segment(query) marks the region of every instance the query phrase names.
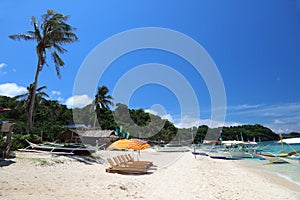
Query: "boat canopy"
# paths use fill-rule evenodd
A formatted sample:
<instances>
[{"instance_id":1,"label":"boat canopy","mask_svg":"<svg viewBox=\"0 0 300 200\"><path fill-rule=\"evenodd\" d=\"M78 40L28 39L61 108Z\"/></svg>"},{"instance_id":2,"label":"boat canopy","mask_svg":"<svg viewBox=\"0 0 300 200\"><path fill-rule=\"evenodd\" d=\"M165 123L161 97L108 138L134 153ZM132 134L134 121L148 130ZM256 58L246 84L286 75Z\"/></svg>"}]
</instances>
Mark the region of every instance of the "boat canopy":
<instances>
[{"instance_id":1,"label":"boat canopy","mask_svg":"<svg viewBox=\"0 0 300 200\"><path fill-rule=\"evenodd\" d=\"M238 141L234 140L232 141L222 141L222 144L228 146L233 145L244 144L244 142L242 141Z\"/></svg>"},{"instance_id":2,"label":"boat canopy","mask_svg":"<svg viewBox=\"0 0 300 200\"><path fill-rule=\"evenodd\" d=\"M283 139L282 142L288 144L300 144L300 138L286 138L288 139ZM281 143L281 141L279 141L276 143Z\"/></svg>"}]
</instances>

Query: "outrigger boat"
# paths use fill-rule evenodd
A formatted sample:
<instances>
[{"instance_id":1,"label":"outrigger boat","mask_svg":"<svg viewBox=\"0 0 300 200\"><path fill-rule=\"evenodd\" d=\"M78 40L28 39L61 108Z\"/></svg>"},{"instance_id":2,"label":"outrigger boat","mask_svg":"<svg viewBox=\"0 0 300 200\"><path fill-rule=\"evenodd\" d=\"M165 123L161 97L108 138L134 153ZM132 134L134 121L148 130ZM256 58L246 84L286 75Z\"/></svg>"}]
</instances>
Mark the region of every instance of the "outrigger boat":
<instances>
[{"instance_id":1,"label":"outrigger boat","mask_svg":"<svg viewBox=\"0 0 300 200\"><path fill-rule=\"evenodd\" d=\"M30 146L29 147L25 149L21 149L21 151L41 152L46 152L56 154L76 155L89 155L92 153L96 152L96 150L95 148L87 147L80 145L70 144L64 145L52 143L48 145L49 144L36 144L26 140ZM30 147L31 149L28 148Z\"/></svg>"},{"instance_id":2,"label":"outrigger boat","mask_svg":"<svg viewBox=\"0 0 300 200\"><path fill-rule=\"evenodd\" d=\"M162 147L157 147L156 150L158 152L187 152L191 150L187 147L183 146L180 144L167 144Z\"/></svg>"},{"instance_id":3,"label":"outrigger boat","mask_svg":"<svg viewBox=\"0 0 300 200\"><path fill-rule=\"evenodd\" d=\"M295 166L300 167L300 153L299 155L295 157L296 156L291 156L287 158L280 158L283 160Z\"/></svg>"},{"instance_id":4,"label":"outrigger boat","mask_svg":"<svg viewBox=\"0 0 300 200\"><path fill-rule=\"evenodd\" d=\"M284 145L282 136L281 134L279 135L280 139L277 143L281 143L281 152L277 153L269 152L261 152L258 154L263 160L267 160L270 161L266 164L279 164L288 163L286 159L283 158L288 158L289 154L290 153L286 153L284 149Z\"/></svg>"}]
</instances>

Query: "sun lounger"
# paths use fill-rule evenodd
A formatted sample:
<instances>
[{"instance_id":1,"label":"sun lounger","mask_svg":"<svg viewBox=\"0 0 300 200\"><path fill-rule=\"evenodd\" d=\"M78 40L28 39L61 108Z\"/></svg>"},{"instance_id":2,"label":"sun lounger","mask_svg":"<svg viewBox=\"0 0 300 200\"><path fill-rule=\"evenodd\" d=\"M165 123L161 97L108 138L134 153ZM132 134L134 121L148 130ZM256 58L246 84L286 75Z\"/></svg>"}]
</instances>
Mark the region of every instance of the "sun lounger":
<instances>
[{"instance_id":1,"label":"sun lounger","mask_svg":"<svg viewBox=\"0 0 300 200\"><path fill-rule=\"evenodd\" d=\"M115 164L112 160L113 159L108 158L107 161L112 166L108 168L107 167L106 172L111 173L127 174L130 175L130 174L135 175L142 174L146 174L148 173L146 168L139 168L132 166L119 166Z\"/></svg>"},{"instance_id":2,"label":"sun lounger","mask_svg":"<svg viewBox=\"0 0 300 200\"><path fill-rule=\"evenodd\" d=\"M134 161L127 159L125 155L122 155L117 157L119 158L117 159L121 160L122 163L126 163L130 165L143 166L147 167L148 168L152 166L150 163L146 162L145 162Z\"/></svg>"},{"instance_id":3,"label":"sun lounger","mask_svg":"<svg viewBox=\"0 0 300 200\"><path fill-rule=\"evenodd\" d=\"M128 155L125 155L125 157L127 160L128 161L137 163L146 164L150 166L154 164L153 163L149 161L136 161L132 158L130 154L126 154Z\"/></svg>"},{"instance_id":4,"label":"sun lounger","mask_svg":"<svg viewBox=\"0 0 300 200\"><path fill-rule=\"evenodd\" d=\"M118 157L113 157L113 159L116 164L116 166L121 167L130 167L143 168L147 169L147 165L136 164L132 164L127 162L120 161L122 160Z\"/></svg>"}]
</instances>

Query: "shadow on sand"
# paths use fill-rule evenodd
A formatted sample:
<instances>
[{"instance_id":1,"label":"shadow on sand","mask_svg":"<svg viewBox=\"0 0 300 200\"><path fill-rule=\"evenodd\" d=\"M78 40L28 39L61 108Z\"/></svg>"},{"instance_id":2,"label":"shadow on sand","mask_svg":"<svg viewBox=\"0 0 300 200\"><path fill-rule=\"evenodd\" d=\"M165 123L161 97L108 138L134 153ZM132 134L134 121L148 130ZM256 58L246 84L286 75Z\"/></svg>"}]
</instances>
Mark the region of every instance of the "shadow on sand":
<instances>
[{"instance_id":1,"label":"shadow on sand","mask_svg":"<svg viewBox=\"0 0 300 200\"><path fill-rule=\"evenodd\" d=\"M100 158L101 157L96 158L91 156L83 156L67 155L55 155L55 157L59 157L62 156L67 157L71 159L73 159L84 164L90 165L97 164L102 164L104 163L104 159Z\"/></svg>"},{"instance_id":2,"label":"shadow on sand","mask_svg":"<svg viewBox=\"0 0 300 200\"><path fill-rule=\"evenodd\" d=\"M14 163L15 163L15 161L7 160L0 159L0 167L5 167L10 165Z\"/></svg>"}]
</instances>

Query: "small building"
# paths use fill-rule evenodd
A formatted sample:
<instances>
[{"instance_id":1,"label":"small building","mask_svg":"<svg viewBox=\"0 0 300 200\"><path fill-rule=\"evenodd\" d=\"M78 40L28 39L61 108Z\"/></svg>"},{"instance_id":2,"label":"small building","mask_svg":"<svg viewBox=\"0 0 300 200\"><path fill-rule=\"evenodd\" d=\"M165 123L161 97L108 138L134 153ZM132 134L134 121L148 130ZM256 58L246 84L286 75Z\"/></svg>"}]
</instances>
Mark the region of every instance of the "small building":
<instances>
[{"instance_id":1,"label":"small building","mask_svg":"<svg viewBox=\"0 0 300 200\"><path fill-rule=\"evenodd\" d=\"M63 143L82 143L82 142L79 135L76 131L75 129L67 129L67 130L63 132L58 135L58 140Z\"/></svg>"},{"instance_id":2,"label":"small building","mask_svg":"<svg viewBox=\"0 0 300 200\"><path fill-rule=\"evenodd\" d=\"M88 145L97 146L101 148L105 148L109 146L111 143L117 139L114 134L114 130L106 130L88 129L86 130L82 130L78 131L78 133L83 143Z\"/></svg>"},{"instance_id":3,"label":"small building","mask_svg":"<svg viewBox=\"0 0 300 200\"><path fill-rule=\"evenodd\" d=\"M113 142L118 139L118 137L114 135L114 130L108 130L88 129L82 129L78 130L74 129L69 129L59 134L58 138L61 142L68 143L82 143L86 145L97 146L101 148L105 148L111 144Z\"/></svg>"}]
</instances>

